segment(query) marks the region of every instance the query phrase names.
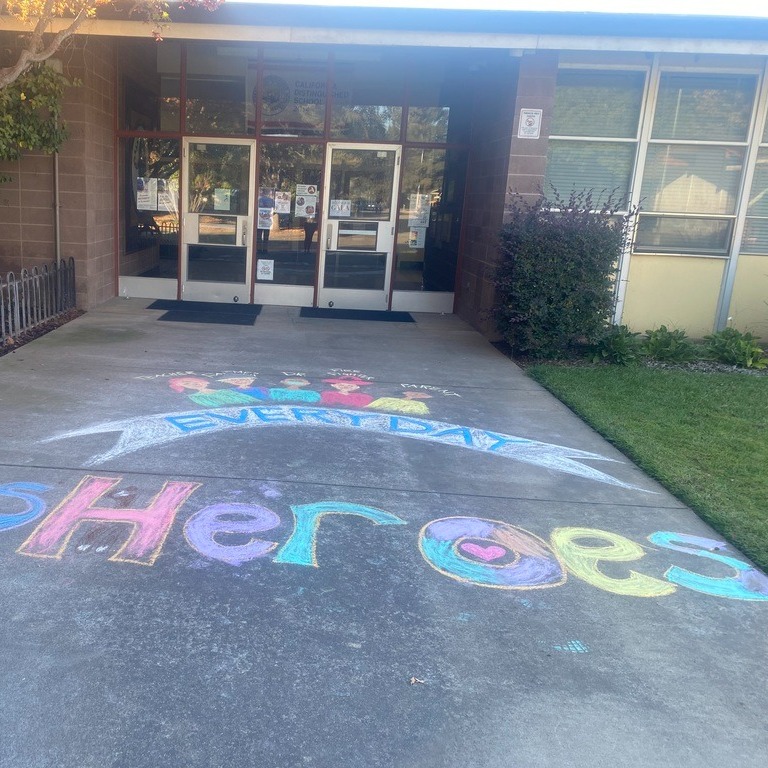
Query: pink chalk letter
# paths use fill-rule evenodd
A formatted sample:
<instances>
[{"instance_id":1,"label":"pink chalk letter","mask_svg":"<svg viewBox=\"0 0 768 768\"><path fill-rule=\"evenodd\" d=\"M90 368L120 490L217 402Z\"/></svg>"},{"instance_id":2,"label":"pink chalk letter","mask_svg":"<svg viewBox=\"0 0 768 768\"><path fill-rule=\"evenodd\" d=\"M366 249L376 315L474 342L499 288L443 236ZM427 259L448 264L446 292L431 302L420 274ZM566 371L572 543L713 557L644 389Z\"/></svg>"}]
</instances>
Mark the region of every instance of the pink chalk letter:
<instances>
[{"instance_id":1,"label":"pink chalk letter","mask_svg":"<svg viewBox=\"0 0 768 768\"><path fill-rule=\"evenodd\" d=\"M166 482L160 491L145 509L130 509L99 507L93 505L120 482L121 478L86 476L70 494L42 521L16 552L39 557L61 558L71 538L80 524L86 522L128 524L131 529L126 541L108 560L146 565L152 565L161 552L164 542L179 509L200 484L188 482Z\"/></svg>"}]
</instances>

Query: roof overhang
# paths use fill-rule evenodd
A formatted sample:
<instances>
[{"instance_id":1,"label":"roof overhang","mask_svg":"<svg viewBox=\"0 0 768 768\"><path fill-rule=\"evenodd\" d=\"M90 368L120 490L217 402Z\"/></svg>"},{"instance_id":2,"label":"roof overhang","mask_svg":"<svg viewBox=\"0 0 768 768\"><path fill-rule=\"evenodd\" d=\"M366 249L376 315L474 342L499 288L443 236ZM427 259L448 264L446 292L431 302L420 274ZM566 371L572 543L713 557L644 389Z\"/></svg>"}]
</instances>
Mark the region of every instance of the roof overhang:
<instances>
[{"instance_id":1,"label":"roof overhang","mask_svg":"<svg viewBox=\"0 0 768 768\"><path fill-rule=\"evenodd\" d=\"M768 18L753 18L552 12L480 11L279 5L226 3L213 14L200 9L171 9L172 22L162 30L166 39L289 43L531 50L614 51L709 54L768 55ZM152 29L148 23L130 19L121 10L107 9L82 26L82 34L128 37L148 37ZM4 18L1 29L23 32L24 26L12 19ZM52 24L52 32L63 26L64 21Z\"/></svg>"}]
</instances>

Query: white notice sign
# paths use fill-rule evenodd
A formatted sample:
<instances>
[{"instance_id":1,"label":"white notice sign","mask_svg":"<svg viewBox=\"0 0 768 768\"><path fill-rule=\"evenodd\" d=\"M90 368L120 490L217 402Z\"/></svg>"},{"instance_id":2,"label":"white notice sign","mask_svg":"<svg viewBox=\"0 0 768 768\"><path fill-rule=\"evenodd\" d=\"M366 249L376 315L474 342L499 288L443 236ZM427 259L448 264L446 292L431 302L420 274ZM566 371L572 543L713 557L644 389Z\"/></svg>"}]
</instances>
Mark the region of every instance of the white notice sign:
<instances>
[{"instance_id":1,"label":"white notice sign","mask_svg":"<svg viewBox=\"0 0 768 768\"><path fill-rule=\"evenodd\" d=\"M291 193L286 191L277 191L275 194L275 212L279 214L290 214L291 208Z\"/></svg>"},{"instance_id":2,"label":"white notice sign","mask_svg":"<svg viewBox=\"0 0 768 768\"><path fill-rule=\"evenodd\" d=\"M257 280L263 280L274 281L274 260L268 259L257 259Z\"/></svg>"},{"instance_id":3,"label":"white notice sign","mask_svg":"<svg viewBox=\"0 0 768 768\"><path fill-rule=\"evenodd\" d=\"M136 185L136 206L137 210L156 211L158 203L157 178L138 177Z\"/></svg>"},{"instance_id":4,"label":"white notice sign","mask_svg":"<svg viewBox=\"0 0 768 768\"><path fill-rule=\"evenodd\" d=\"M521 109L518 130L518 138L533 139L538 139L540 135L542 116L543 111L540 109Z\"/></svg>"},{"instance_id":5,"label":"white notice sign","mask_svg":"<svg viewBox=\"0 0 768 768\"><path fill-rule=\"evenodd\" d=\"M231 190L227 188L214 188L214 210L219 211L229 211L231 206Z\"/></svg>"}]
</instances>

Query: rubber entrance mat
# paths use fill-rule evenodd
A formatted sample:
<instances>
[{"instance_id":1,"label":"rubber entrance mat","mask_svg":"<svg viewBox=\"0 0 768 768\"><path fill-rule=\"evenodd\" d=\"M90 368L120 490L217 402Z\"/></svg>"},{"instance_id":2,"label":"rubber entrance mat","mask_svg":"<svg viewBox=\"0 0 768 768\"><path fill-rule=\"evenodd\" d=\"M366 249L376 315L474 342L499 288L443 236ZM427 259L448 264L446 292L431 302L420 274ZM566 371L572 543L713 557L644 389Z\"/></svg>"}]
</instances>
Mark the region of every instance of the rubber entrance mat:
<instances>
[{"instance_id":1,"label":"rubber entrance mat","mask_svg":"<svg viewBox=\"0 0 768 768\"><path fill-rule=\"evenodd\" d=\"M409 312L387 311L361 310L334 309L324 308L302 308L300 312L300 317L306 318L325 319L335 319L358 320L392 322L416 322Z\"/></svg>"},{"instance_id":2,"label":"rubber entrance mat","mask_svg":"<svg viewBox=\"0 0 768 768\"><path fill-rule=\"evenodd\" d=\"M209 302L158 300L148 306L148 309L166 310L165 314L161 315L158 320L162 321L238 325L246 326L253 325L261 310L261 305L239 304L228 304Z\"/></svg>"}]
</instances>

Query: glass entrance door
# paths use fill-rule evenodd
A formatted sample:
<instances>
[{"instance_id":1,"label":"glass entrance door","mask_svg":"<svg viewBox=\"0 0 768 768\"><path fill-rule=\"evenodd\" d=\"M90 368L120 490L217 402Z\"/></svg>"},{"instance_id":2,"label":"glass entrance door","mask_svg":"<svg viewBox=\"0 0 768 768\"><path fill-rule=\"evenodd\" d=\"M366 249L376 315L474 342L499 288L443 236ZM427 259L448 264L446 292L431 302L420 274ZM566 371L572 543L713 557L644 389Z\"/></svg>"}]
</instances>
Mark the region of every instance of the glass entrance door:
<instances>
[{"instance_id":1,"label":"glass entrance door","mask_svg":"<svg viewBox=\"0 0 768 768\"><path fill-rule=\"evenodd\" d=\"M252 260L254 199L251 180L255 178L255 142L250 140L187 139L184 145L184 162L183 173L185 192L182 255L182 299L215 302L248 302L250 298L250 281Z\"/></svg>"},{"instance_id":2,"label":"glass entrance door","mask_svg":"<svg viewBox=\"0 0 768 768\"><path fill-rule=\"evenodd\" d=\"M326 164L323 225L320 240L321 249L318 307L385 310L389 308L390 280L396 229L397 205L396 195L400 166L400 147L389 145L329 144Z\"/></svg>"}]
</instances>

